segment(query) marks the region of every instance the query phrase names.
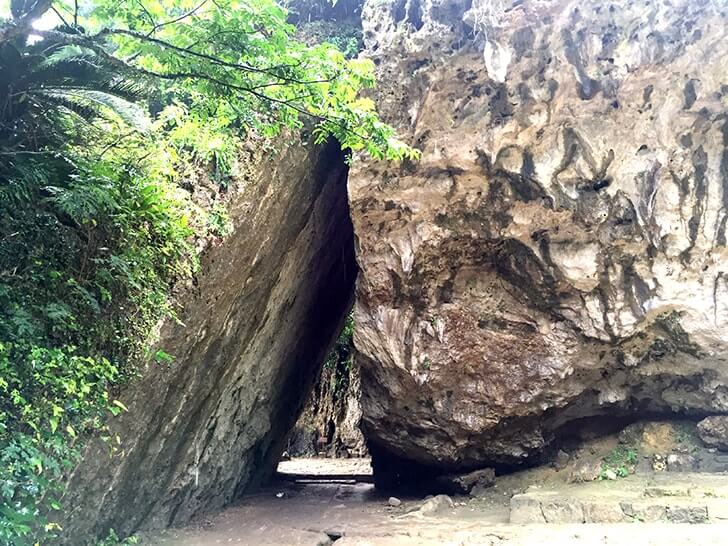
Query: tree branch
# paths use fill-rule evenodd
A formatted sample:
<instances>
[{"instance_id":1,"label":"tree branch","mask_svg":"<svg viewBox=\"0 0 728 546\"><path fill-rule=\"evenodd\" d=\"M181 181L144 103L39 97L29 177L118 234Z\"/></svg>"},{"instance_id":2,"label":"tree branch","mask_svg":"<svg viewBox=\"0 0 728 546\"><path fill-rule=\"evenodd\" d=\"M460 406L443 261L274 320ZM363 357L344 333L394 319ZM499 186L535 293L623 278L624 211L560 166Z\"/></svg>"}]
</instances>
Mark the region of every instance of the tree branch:
<instances>
[{"instance_id":1,"label":"tree branch","mask_svg":"<svg viewBox=\"0 0 728 546\"><path fill-rule=\"evenodd\" d=\"M66 27L71 28L71 27L60 12L53 6L50 8L59 18Z\"/></svg>"},{"instance_id":2,"label":"tree branch","mask_svg":"<svg viewBox=\"0 0 728 546\"><path fill-rule=\"evenodd\" d=\"M52 0L37 0L35 4L27 11L4 25L0 30L0 42L11 40L19 36L28 33L33 22L40 17L51 8Z\"/></svg>"},{"instance_id":3,"label":"tree branch","mask_svg":"<svg viewBox=\"0 0 728 546\"><path fill-rule=\"evenodd\" d=\"M135 0L136 2L141 8L149 20L152 26L156 26L157 23L152 15L147 9L144 5L141 0Z\"/></svg>"},{"instance_id":4,"label":"tree branch","mask_svg":"<svg viewBox=\"0 0 728 546\"><path fill-rule=\"evenodd\" d=\"M87 37L71 35L56 31L38 31L38 34L68 45L80 45L92 50L98 55L111 64L126 72L134 72L152 78L164 80L194 79L207 81L228 89L251 94L256 97L267 102L288 106L300 113L315 117L320 117L295 105L293 100L304 98L312 95L299 96L291 100L278 99L259 92L258 89L280 85L285 85L277 82L270 82L254 86L243 86L231 83L200 72L184 72L162 73L153 71L129 64L107 52L98 42ZM327 83L332 79L314 80L308 82L301 82L302 84Z\"/></svg>"},{"instance_id":5,"label":"tree branch","mask_svg":"<svg viewBox=\"0 0 728 546\"><path fill-rule=\"evenodd\" d=\"M202 0L202 2L188 12L174 19L161 23L156 24L149 32L147 36L153 35L156 31L165 26L176 23L192 15L200 9L208 0Z\"/></svg>"},{"instance_id":6,"label":"tree branch","mask_svg":"<svg viewBox=\"0 0 728 546\"><path fill-rule=\"evenodd\" d=\"M161 39L143 34L135 31L124 29L114 29L108 28L100 31L96 34L88 37L91 39L108 35L125 35L143 41L154 43L163 47L179 53L203 59L219 66L241 70L253 73L264 74L290 83L305 84L312 83L287 76L283 76L272 71L285 68L293 68L301 65L281 65L270 67L260 68L243 63L236 63L223 60L208 54L198 52L177 46Z\"/></svg>"}]
</instances>

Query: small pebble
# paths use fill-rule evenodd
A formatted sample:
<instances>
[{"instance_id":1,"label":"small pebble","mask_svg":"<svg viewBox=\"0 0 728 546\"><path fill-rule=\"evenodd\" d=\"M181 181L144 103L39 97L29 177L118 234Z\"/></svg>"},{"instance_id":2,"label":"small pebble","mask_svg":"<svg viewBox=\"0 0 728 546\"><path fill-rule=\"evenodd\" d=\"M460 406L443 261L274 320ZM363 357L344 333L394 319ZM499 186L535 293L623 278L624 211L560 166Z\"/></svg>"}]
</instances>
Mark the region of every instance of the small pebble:
<instances>
[{"instance_id":1,"label":"small pebble","mask_svg":"<svg viewBox=\"0 0 728 546\"><path fill-rule=\"evenodd\" d=\"M389 506L395 507L399 507L402 503L402 501L396 497L389 497L388 502Z\"/></svg>"}]
</instances>

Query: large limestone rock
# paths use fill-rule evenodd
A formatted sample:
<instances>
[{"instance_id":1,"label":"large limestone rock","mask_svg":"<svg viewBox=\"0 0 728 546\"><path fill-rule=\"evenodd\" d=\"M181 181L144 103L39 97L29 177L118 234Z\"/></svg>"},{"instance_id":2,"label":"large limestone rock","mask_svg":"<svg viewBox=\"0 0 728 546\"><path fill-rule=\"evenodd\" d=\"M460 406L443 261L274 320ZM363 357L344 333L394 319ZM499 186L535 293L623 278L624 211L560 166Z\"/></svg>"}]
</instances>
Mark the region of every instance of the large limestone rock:
<instances>
[{"instance_id":1,"label":"large limestone rock","mask_svg":"<svg viewBox=\"0 0 728 546\"><path fill-rule=\"evenodd\" d=\"M109 458L107 446L92 446L74 474L64 506L70 507L64 524L67 542L77 546L91 534L104 533L111 526L122 536L142 528L158 528L187 522L193 517L223 506L274 468L288 430L292 427L334 337L339 331L351 303L355 274L352 232L346 200L346 168L336 145L322 148L289 146L275 155L258 150L247 155L243 172L233 183L229 212L235 231L225 241L204 253L201 269L193 285L181 293L180 323L170 321L163 325L159 347L176 357L172 364L152 365L120 397L130 411L112 424L122 440L118 453Z\"/></svg>"},{"instance_id":2,"label":"large limestone rock","mask_svg":"<svg viewBox=\"0 0 728 546\"><path fill-rule=\"evenodd\" d=\"M360 161L350 174L349 191L360 268L355 311L355 343L362 368L363 424L377 470L416 468L415 463L442 470L471 469L490 464L512 465L542 454L560 434L575 433L592 418L675 412L728 412L728 98L728 3L703 0L645 1L551 0L547 1L367 0L363 12L367 53L377 64L381 84L376 99L384 114L423 152L421 162L399 166Z\"/></svg>"}]
</instances>

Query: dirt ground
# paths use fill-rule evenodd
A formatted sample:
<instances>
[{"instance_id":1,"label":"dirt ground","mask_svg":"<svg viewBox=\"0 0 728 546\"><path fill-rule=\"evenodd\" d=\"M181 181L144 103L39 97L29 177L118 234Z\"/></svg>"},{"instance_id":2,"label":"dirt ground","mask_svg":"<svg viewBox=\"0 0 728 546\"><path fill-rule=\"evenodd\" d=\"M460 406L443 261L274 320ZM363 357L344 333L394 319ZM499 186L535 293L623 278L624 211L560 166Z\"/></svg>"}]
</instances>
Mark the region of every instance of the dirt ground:
<instances>
[{"instance_id":1,"label":"dirt ground","mask_svg":"<svg viewBox=\"0 0 728 546\"><path fill-rule=\"evenodd\" d=\"M293 546L323 546L335 542L337 546L533 545L539 546L588 545L726 545L728 525L716 524L640 523L618 524L540 524L516 525L508 523L510 498L531 488L555 486L563 482L558 472L548 466L499 477L496 484L479 498L453 497L453 506L446 505L434 514L424 516L419 510L425 498L402 497L400 506L390 506L389 500L368 483L279 483L241 499L237 504L209 519L183 529L171 530L151 536L142 536L142 543L157 546L209 546L225 544ZM283 462L280 471L296 474L362 475L369 471L368 459L303 459Z\"/></svg>"}]
</instances>

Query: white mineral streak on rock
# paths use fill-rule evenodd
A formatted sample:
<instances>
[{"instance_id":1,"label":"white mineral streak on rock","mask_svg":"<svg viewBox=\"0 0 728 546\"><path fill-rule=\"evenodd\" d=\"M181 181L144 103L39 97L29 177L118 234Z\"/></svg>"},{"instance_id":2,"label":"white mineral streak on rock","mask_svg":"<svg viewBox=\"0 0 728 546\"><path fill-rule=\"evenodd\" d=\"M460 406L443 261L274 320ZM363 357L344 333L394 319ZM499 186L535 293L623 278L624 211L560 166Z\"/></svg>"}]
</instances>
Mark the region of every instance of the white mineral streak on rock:
<instances>
[{"instance_id":1,"label":"white mineral streak on rock","mask_svg":"<svg viewBox=\"0 0 728 546\"><path fill-rule=\"evenodd\" d=\"M585 292L589 292L598 286L599 247L596 243L574 244L566 242L550 246L550 255L554 263L570 283L576 288Z\"/></svg>"},{"instance_id":2,"label":"white mineral streak on rock","mask_svg":"<svg viewBox=\"0 0 728 546\"><path fill-rule=\"evenodd\" d=\"M512 57L512 53L508 47L504 46L493 40L490 39L486 41L483 55L487 71L494 81L502 83L506 81L508 67Z\"/></svg>"}]
</instances>

